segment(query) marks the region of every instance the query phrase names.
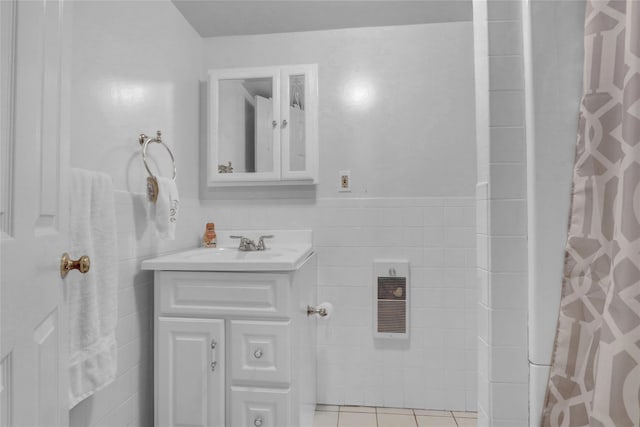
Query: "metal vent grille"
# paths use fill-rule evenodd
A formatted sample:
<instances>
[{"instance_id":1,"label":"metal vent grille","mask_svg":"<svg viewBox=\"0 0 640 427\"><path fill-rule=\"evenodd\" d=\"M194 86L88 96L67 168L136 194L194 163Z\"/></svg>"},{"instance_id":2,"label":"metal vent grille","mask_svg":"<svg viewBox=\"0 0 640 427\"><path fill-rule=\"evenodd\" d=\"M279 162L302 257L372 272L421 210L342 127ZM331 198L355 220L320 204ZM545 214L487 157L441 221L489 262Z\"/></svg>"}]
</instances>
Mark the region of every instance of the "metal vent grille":
<instances>
[{"instance_id":1,"label":"metal vent grille","mask_svg":"<svg viewBox=\"0 0 640 427\"><path fill-rule=\"evenodd\" d=\"M377 290L377 314L377 333L392 333L405 334L407 330L406 320L407 316L406 309L406 277L378 277Z\"/></svg>"}]
</instances>

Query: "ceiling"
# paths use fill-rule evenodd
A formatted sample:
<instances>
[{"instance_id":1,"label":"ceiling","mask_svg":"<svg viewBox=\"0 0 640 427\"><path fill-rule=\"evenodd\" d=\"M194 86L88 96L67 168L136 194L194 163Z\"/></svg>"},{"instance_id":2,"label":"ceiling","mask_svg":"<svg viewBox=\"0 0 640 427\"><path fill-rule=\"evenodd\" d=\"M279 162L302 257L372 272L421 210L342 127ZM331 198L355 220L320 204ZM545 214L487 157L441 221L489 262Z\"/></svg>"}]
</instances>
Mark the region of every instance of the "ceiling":
<instances>
[{"instance_id":1,"label":"ceiling","mask_svg":"<svg viewBox=\"0 0 640 427\"><path fill-rule=\"evenodd\" d=\"M472 21L472 0L415 0L411 1L399 0L390 1L374 0L345 0L341 1L327 0L291 0L287 1L265 0L254 1L246 0L223 1L219 0L172 0L178 9L202 37L207 37L309 31L361 27L401 25L445 22Z\"/></svg>"}]
</instances>

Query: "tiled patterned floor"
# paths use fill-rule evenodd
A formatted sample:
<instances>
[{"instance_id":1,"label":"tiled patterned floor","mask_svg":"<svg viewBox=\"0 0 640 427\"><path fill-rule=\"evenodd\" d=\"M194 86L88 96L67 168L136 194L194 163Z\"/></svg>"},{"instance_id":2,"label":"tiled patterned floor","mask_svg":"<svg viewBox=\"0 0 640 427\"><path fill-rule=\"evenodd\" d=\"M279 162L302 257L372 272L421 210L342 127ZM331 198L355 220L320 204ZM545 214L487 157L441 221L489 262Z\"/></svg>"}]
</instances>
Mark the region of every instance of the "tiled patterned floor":
<instances>
[{"instance_id":1,"label":"tiled patterned floor","mask_svg":"<svg viewBox=\"0 0 640 427\"><path fill-rule=\"evenodd\" d=\"M351 406L341 406L317 405L314 422L314 427L477 427L476 412L437 411L413 409Z\"/></svg>"}]
</instances>

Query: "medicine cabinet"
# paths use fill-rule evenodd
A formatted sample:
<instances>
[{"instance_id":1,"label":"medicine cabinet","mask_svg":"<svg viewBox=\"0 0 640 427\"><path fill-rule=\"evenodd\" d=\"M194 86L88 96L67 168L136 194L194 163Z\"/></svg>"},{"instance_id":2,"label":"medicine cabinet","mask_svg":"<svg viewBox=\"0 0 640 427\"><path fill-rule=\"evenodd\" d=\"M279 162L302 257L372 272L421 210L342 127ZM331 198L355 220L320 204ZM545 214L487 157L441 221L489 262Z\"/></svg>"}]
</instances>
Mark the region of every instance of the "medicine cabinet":
<instances>
[{"instance_id":1,"label":"medicine cabinet","mask_svg":"<svg viewBox=\"0 0 640 427\"><path fill-rule=\"evenodd\" d=\"M208 127L206 172L207 187L249 185L317 184L318 158L318 113L317 64L296 65L209 70Z\"/></svg>"}]
</instances>

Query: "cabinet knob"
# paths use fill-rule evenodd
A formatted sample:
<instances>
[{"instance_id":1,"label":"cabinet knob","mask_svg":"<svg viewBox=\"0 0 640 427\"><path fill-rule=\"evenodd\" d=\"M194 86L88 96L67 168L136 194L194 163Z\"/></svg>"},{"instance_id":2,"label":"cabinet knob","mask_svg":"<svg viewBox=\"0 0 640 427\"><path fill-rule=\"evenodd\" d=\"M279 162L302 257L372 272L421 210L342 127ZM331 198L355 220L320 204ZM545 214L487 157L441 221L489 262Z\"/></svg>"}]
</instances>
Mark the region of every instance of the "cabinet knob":
<instances>
[{"instance_id":1,"label":"cabinet knob","mask_svg":"<svg viewBox=\"0 0 640 427\"><path fill-rule=\"evenodd\" d=\"M262 426L263 422L262 418L259 417L254 420L254 426L258 427Z\"/></svg>"},{"instance_id":2,"label":"cabinet knob","mask_svg":"<svg viewBox=\"0 0 640 427\"><path fill-rule=\"evenodd\" d=\"M263 353L262 349L257 349L256 351L255 349L254 356L255 358L260 359L262 357Z\"/></svg>"},{"instance_id":3,"label":"cabinet knob","mask_svg":"<svg viewBox=\"0 0 640 427\"><path fill-rule=\"evenodd\" d=\"M275 129L277 125L277 121L275 120L273 120L272 123L272 128L273 128Z\"/></svg>"},{"instance_id":4,"label":"cabinet knob","mask_svg":"<svg viewBox=\"0 0 640 427\"><path fill-rule=\"evenodd\" d=\"M314 314L318 314L319 316L324 317L328 316L329 313L325 307L313 307L309 305L307 307L307 316L310 316Z\"/></svg>"},{"instance_id":5,"label":"cabinet knob","mask_svg":"<svg viewBox=\"0 0 640 427\"><path fill-rule=\"evenodd\" d=\"M282 126L281 126L283 129L287 127L288 123L286 119L282 121Z\"/></svg>"}]
</instances>

